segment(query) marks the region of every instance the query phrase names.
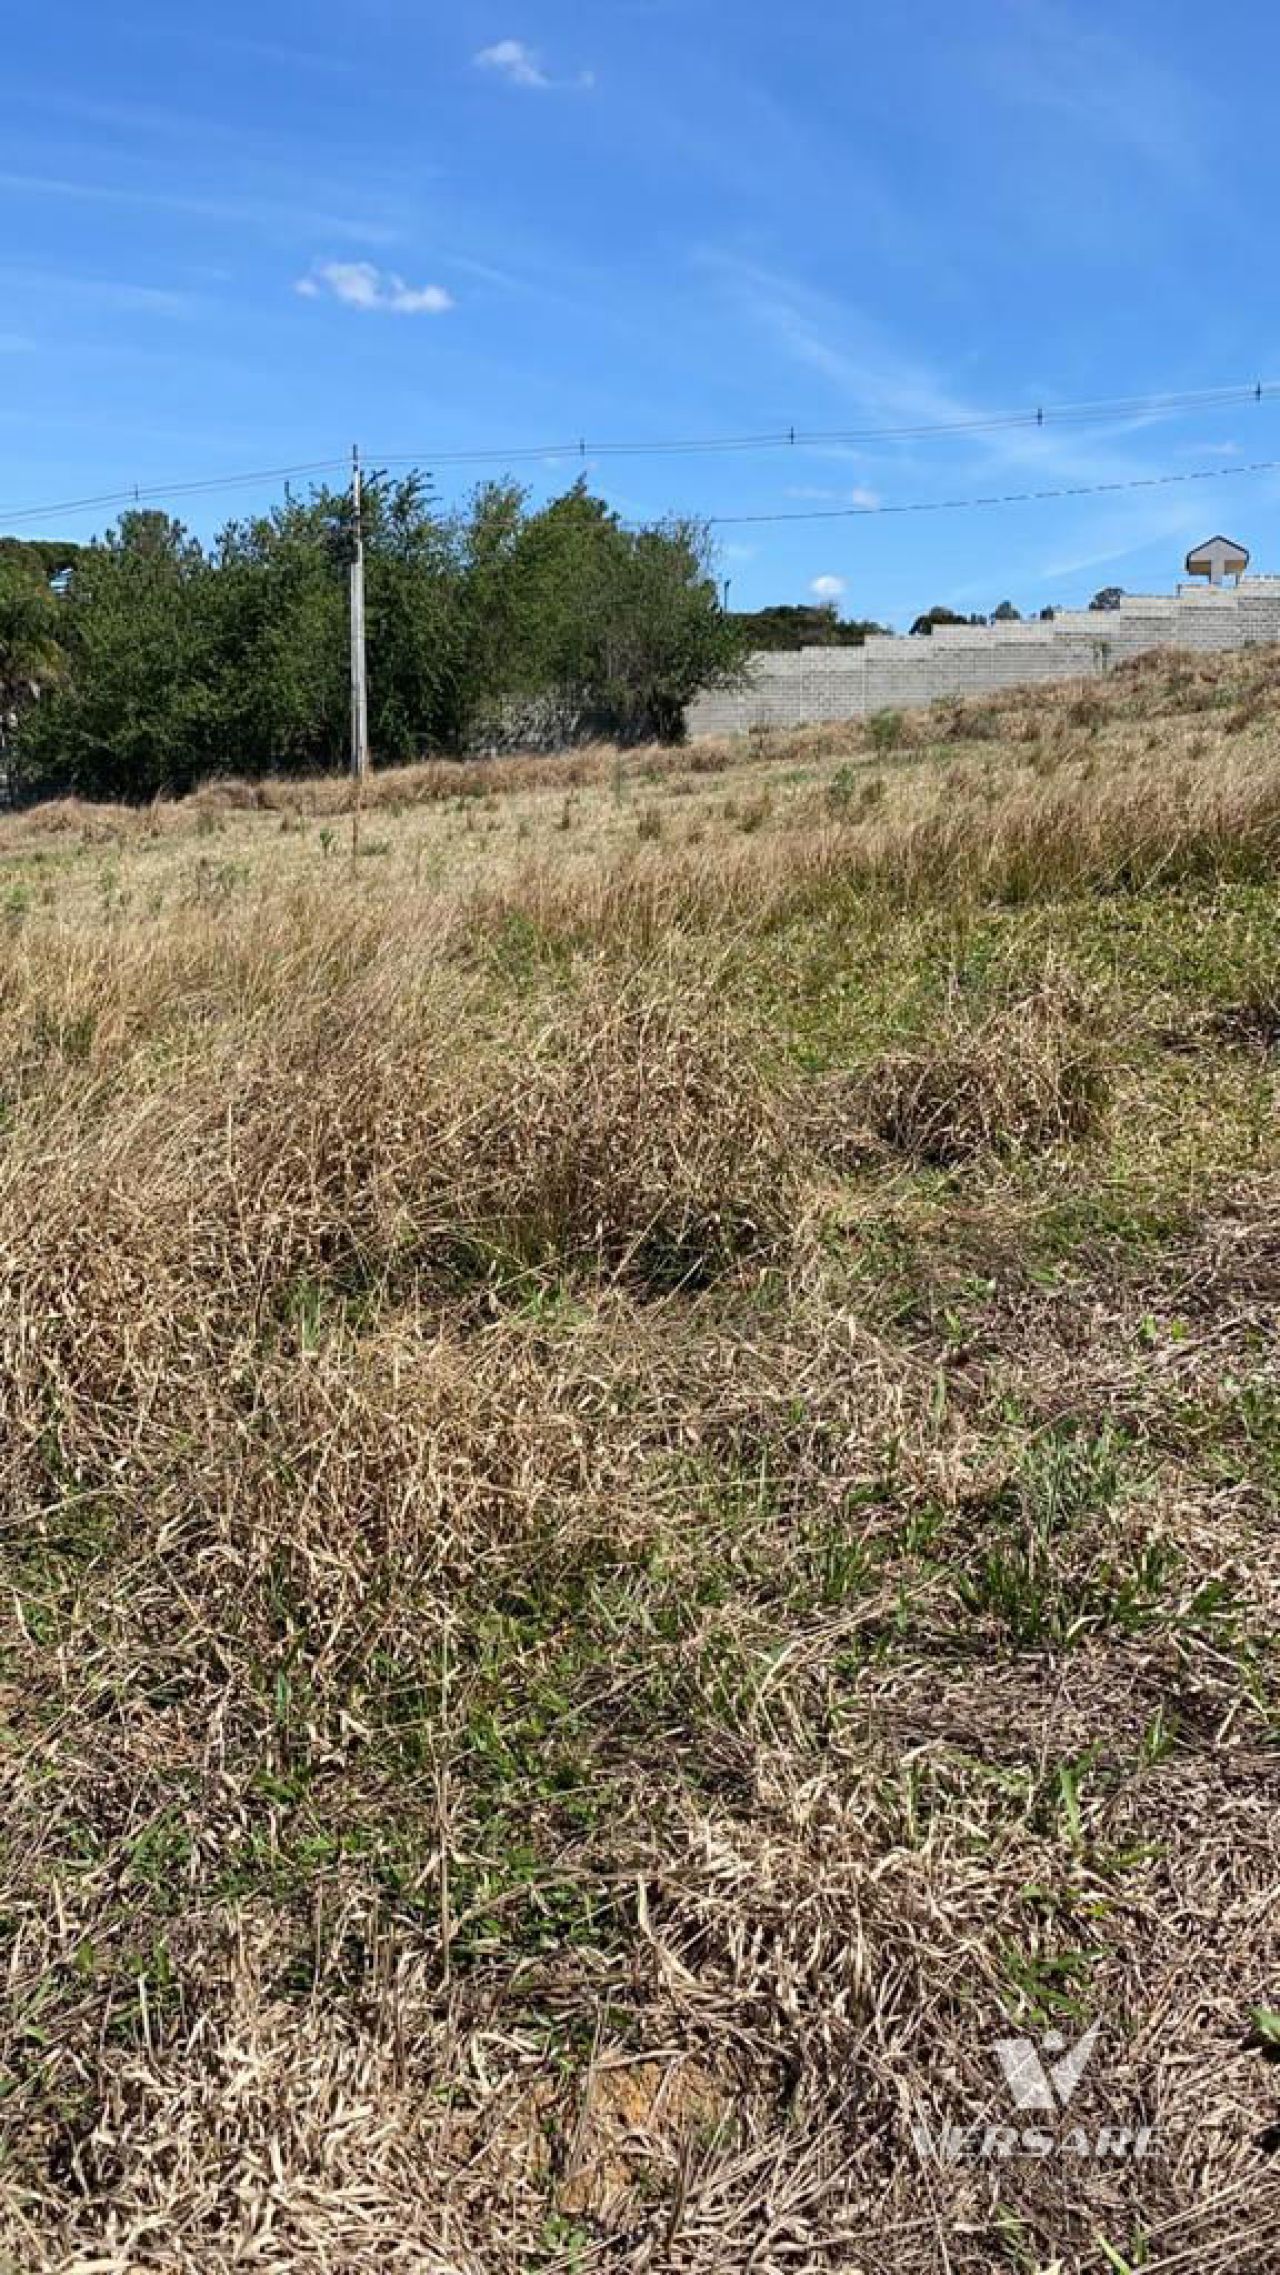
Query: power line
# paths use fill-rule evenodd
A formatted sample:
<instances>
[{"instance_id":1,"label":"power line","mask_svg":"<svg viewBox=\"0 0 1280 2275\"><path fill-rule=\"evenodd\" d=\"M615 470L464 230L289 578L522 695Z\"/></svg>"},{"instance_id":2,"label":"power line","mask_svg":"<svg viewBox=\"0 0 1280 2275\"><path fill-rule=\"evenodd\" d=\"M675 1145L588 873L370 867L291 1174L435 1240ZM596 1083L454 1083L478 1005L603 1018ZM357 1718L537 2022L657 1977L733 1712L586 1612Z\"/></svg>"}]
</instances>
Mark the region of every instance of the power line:
<instances>
[{"instance_id":1,"label":"power line","mask_svg":"<svg viewBox=\"0 0 1280 2275\"><path fill-rule=\"evenodd\" d=\"M381 464L418 463L426 456L433 466L549 460L720 453L906 441L1090 422L1128 416L1153 416L1266 401L1280 394L1280 382L1256 381L1248 384L1143 397L1120 397L912 425L830 429L783 428L744 435L646 441L596 442L586 440L507 450L391 454L380 459Z\"/></svg>"},{"instance_id":2,"label":"power line","mask_svg":"<svg viewBox=\"0 0 1280 2275\"><path fill-rule=\"evenodd\" d=\"M6 523L27 522L53 515L138 504L158 499L169 500L339 469L349 464L342 456L303 463L200 479L130 487L126 489L32 507L0 508L0 520Z\"/></svg>"},{"instance_id":3,"label":"power line","mask_svg":"<svg viewBox=\"0 0 1280 2275\"><path fill-rule=\"evenodd\" d=\"M1159 417L1273 400L1280 392L1280 382L1257 380L1252 383L1154 395L1118 397L1030 408L976 418L863 428L804 429L793 426L744 435L610 442L574 441L508 449L374 454L379 466L424 464L430 468L600 459L744 453L972 436L1137 417ZM336 457L242 473L127 488L39 505L0 509L0 525L28 524L52 516L213 494L223 490L344 469L346 458ZM990 499L974 503L1021 502L1024 497L1087 494L1086 490L1019 494L1006 501ZM849 512L939 510L951 500L925 506L843 510ZM716 517L718 519L826 518L819 515Z\"/></svg>"},{"instance_id":4,"label":"power line","mask_svg":"<svg viewBox=\"0 0 1280 2275\"><path fill-rule=\"evenodd\" d=\"M714 514L689 517L715 528L823 522L975 510L1037 502L1058 501L1213 481L1280 471L1280 460L1266 460L1173 471L1116 480L939 499L908 501L880 501L842 507L768 510L741 514ZM175 497L190 493L179 486L162 491L131 491L121 496L129 502L153 496ZM278 469L279 474L313 471L347 463L343 461L322 461L308 468ZM211 483L188 486L200 490L223 486ZM116 499L98 499L95 504L122 502ZM242 481L267 478L246 476L233 478Z\"/></svg>"},{"instance_id":5,"label":"power line","mask_svg":"<svg viewBox=\"0 0 1280 2275\"><path fill-rule=\"evenodd\" d=\"M836 508L774 511L701 517L709 527L741 526L768 523L807 522L965 510L1099 495L1280 471L1280 459L1198 469L1183 470L1113 481L956 498L909 502L865 504Z\"/></svg>"}]
</instances>

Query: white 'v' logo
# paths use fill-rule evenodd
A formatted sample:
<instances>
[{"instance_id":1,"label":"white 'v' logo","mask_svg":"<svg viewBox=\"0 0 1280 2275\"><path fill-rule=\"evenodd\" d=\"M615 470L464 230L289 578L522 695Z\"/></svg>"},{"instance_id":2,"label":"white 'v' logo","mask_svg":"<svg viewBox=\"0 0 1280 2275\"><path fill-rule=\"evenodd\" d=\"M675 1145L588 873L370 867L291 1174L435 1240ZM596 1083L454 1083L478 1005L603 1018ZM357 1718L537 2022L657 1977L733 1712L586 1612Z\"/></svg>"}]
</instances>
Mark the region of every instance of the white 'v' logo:
<instances>
[{"instance_id":1,"label":"white 'v' logo","mask_svg":"<svg viewBox=\"0 0 1280 2275\"><path fill-rule=\"evenodd\" d=\"M1090 2056L1099 2027L1095 2022L1071 2049L1060 2032L1050 2030L1042 2039L1043 2054L1060 2056L1047 2069L1033 2041L1023 2036L1005 2039L995 2043L994 2051L1016 2106L1020 2109L1051 2110L1067 2106L1078 2085Z\"/></svg>"}]
</instances>

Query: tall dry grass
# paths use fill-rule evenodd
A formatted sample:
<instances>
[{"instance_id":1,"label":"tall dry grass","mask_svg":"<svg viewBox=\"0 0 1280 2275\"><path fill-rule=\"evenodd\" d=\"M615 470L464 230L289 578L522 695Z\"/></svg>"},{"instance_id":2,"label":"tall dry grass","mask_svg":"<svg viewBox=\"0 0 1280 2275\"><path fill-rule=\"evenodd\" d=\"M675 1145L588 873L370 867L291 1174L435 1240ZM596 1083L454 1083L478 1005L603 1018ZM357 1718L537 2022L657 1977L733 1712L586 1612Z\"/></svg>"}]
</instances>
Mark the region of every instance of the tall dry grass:
<instances>
[{"instance_id":1,"label":"tall dry grass","mask_svg":"<svg viewBox=\"0 0 1280 2275\"><path fill-rule=\"evenodd\" d=\"M819 817L776 838L670 856L658 862L617 864L566 888L551 864L533 867L477 900L482 924L518 909L551 936L606 937L616 932L651 941L682 925L771 925L819 912L842 894L864 895L903 909L932 902L1026 904L1083 892L1107 894L1199 883L1269 880L1280 852L1280 761L1252 757L1224 766L1220 754L1213 764L1170 777L1157 765L1134 771L1114 783L1091 775L1064 782L1031 780L1002 797L935 795L920 815L849 823Z\"/></svg>"}]
</instances>

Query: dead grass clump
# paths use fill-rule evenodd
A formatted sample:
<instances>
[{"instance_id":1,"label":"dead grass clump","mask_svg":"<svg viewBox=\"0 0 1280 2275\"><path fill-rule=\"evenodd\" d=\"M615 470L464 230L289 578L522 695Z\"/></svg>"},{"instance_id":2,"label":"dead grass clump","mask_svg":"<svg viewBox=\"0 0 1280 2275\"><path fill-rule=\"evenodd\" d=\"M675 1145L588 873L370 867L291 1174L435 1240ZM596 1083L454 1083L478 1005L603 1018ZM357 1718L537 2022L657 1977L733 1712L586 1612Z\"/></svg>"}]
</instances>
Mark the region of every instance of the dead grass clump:
<instances>
[{"instance_id":1,"label":"dead grass clump","mask_svg":"<svg viewBox=\"0 0 1280 2275\"><path fill-rule=\"evenodd\" d=\"M1107 717L1107 704L1104 692L1095 684L1086 684L1080 688L1069 704L1066 715L1069 723L1074 728L1096 735Z\"/></svg>"},{"instance_id":2,"label":"dead grass clump","mask_svg":"<svg viewBox=\"0 0 1280 2275\"><path fill-rule=\"evenodd\" d=\"M648 748L634 755L635 766L645 780L708 776L725 772L742 761L743 749L731 738L718 739L707 737L686 744Z\"/></svg>"},{"instance_id":3,"label":"dead grass clump","mask_svg":"<svg viewBox=\"0 0 1280 2275\"><path fill-rule=\"evenodd\" d=\"M265 809L268 804L263 780L222 774L203 782L182 801L185 810L195 815L219 816L236 811ZM308 786L304 779L296 787L303 797Z\"/></svg>"},{"instance_id":4,"label":"dead grass clump","mask_svg":"<svg viewBox=\"0 0 1280 2275\"><path fill-rule=\"evenodd\" d=\"M736 1035L711 1005L649 995L639 986L616 997L599 981L591 986L566 1026L547 1035L515 1082L507 1070L460 1133L456 1188L460 1218L480 1247L530 1263L620 1274L657 1290L703 1285L720 1271L767 1248L779 1235L786 1217L788 1177L778 1109Z\"/></svg>"},{"instance_id":5,"label":"dead grass clump","mask_svg":"<svg viewBox=\"0 0 1280 2275\"><path fill-rule=\"evenodd\" d=\"M939 698L916 713L912 722L913 739L945 743L1015 739L1011 721L1021 705L1025 706L1027 695L1025 688L1015 688L985 696L966 697L954 695Z\"/></svg>"},{"instance_id":6,"label":"dead grass clump","mask_svg":"<svg viewBox=\"0 0 1280 2275\"><path fill-rule=\"evenodd\" d=\"M236 1114L217 1157L227 1197L208 1211L215 1250L233 1244L222 1272L232 1286L280 1284L303 1271L357 1278L507 1278L514 1271L618 1276L651 1291L696 1287L773 1244L784 1226L789 1176L777 1107L737 1033L707 996L667 993L642 977L620 987L592 978L542 1033L519 1020L484 1029L474 993L437 980L415 1006L390 951L386 967L352 978L341 1039L320 1003L264 1040L254 1066L242 1072ZM472 1042L460 1061L449 1039L469 1024Z\"/></svg>"},{"instance_id":7,"label":"dead grass clump","mask_svg":"<svg viewBox=\"0 0 1280 2275\"><path fill-rule=\"evenodd\" d=\"M611 746L590 745L562 753L486 758L434 758L374 771L364 785L360 804L369 811L542 790L561 791L605 782L615 759ZM237 810L282 812L320 818L350 812L357 799L350 775L330 772L249 779L227 776L210 779L179 803L184 814L223 814Z\"/></svg>"},{"instance_id":8,"label":"dead grass clump","mask_svg":"<svg viewBox=\"0 0 1280 2275\"><path fill-rule=\"evenodd\" d=\"M890 1053L857 1075L845 1088L843 1104L850 1124L842 1148L857 1154L859 1123L874 1145L940 1168L961 1165L985 1155L1009 1157L1041 1151L1082 1138L1098 1128L1109 1089L1101 1050L1053 1001L1038 996L976 1024L954 1014L943 1020L929 1045Z\"/></svg>"},{"instance_id":9,"label":"dead grass clump","mask_svg":"<svg viewBox=\"0 0 1280 2275\"><path fill-rule=\"evenodd\" d=\"M3 817L5 846L18 850L47 838L64 839L73 837L87 845L113 845L164 827L174 808L164 800L145 807L93 801L70 795L49 799L27 809Z\"/></svg>"},{"instance_id":10,"label":"dead grass clump","mask_svg":"<svg viewBox=\"0 0 1280 2275\"><path fill-rule=\"evenodd\" d=\"M1212 1017L1212 1030L1224 1040L1267 1057L1280 1049L1280 973L1260 977L1236 1001L1219 1007Z\"/></svg>"}]
</instances>

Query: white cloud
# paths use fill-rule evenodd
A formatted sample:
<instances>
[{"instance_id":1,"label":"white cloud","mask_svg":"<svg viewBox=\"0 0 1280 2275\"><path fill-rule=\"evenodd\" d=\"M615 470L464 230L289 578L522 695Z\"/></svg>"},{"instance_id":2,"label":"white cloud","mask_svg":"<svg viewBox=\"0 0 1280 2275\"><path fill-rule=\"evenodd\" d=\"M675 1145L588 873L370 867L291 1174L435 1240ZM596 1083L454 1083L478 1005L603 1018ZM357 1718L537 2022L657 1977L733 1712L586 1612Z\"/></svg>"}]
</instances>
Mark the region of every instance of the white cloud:
<instances>
[{"instance_id":1,"label":"white cloud","mask_svg":"<svg viewBox=\"0 0 1280 2275\"><path fill-rule=\"evenodd\" d=\"M514 86L532 89L546 89L552 84L538 57L523 41L507 38L482 49L473 57L477 67L495 72L505 78Z\"/></svg>"},{"instance_id":2,"label":"white cloud","mask_svg":"<svg viewBox=\"0 0 1280 2275\"><path fill-rule=\"evenodd\" d=\"M450 294L440 285L411 286L395 272L379 270L372 262L320 262L296 283L295 290L304 297L317 298L327 293L349 307L366 312L439 315L448 312L455 304Z\"/></svg>"},{"instance_id":3,"label":"white cloud","mask_svg":"<svg viewBox=\"0 0 1280 2275\"><path fill-rule=\"evenodd\" d=\"M879 508L881 504L880 494L872 488L860 485L854 487L849 494L849 502L852 506L866 510L874 510Z\"/></svg>"},{"instance_id":4,"label":"white cloud","mask_svg":"<svg viewBox=\"0 0 1280 2275\"><path fill-rule=\"evenodd\" d=\"M556 80L546 70L539 55L522 40L507 38L481 49L472 59L476 67L502 77L512 86L529 90L575 87L585 92L592 90L597 82L592 70L581 70L573 80Z\"/></svg>"},{"instance_id":5,"label":"white cloud","mask_svg":"<svg viewBox=\"0 0 1280 2275\"><path fill-rule=\"evenodd\" d=\"M813 579L809 589L816 599L823 604L835 604L844 596L846 589L845 580L837 575L823 574Z\"/></svg>"}]
</instances>

